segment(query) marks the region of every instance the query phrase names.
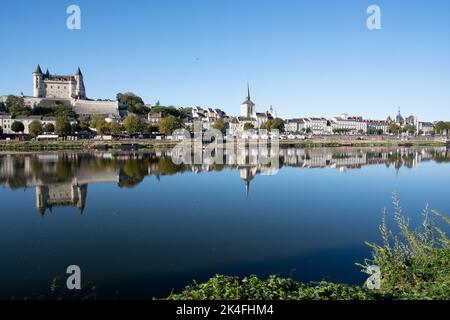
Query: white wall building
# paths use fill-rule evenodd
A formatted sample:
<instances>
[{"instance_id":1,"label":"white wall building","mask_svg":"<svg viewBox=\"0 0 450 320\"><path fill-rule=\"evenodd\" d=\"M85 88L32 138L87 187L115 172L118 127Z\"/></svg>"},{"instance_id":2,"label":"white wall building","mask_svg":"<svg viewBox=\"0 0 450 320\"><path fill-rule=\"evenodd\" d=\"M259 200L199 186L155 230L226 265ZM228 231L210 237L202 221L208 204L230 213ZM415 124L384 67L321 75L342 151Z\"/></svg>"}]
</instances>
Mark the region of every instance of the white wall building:
<instances>
[{"instance_id":1,"label":"white wall building","mask_svg":"<svg viewBox=\"0 0 450 320\"><path fill-rule=\"evenodd\" d=\"M348 132L350 134L367 133L368 126L367 122L362 119L362 117L349 117L346 115L341 115L343 116L332 118L331 121L331 126L334 133L344 132Z\"/></svg>"},{"instance_id":2,"label":"white wall building","mask_svg":"<svg viewBox=\"0 0 450 320\"><path fill-rule=\"evenodd\" d=\"M11 115L0 115L0 124L4 135L5 134L15 134L15 132L11 130L11 127L14 122L20 122L24 125L24 129L23 134L29 134L29 126L32 121L36 120L41 122L42 126L44 126L47 124L51 124L56 125L56 117L30 116L18 116L13 118ZM76 121L72 121L71 124L77 123Z\"/></svg>"},{"instance_id":3,"label":"white wall building","mask_svg":"<svg viewBox=\"0 0 450 320\"><path fill-rule=\"evenodd\" d=\"M310 117L312 118L307 118L303 121L305 121L305 130L310 129L312 134L317 135L325 134L328 133L327 126L328 121L324 118L318 118Z\"/></svg>"}]
</instances>

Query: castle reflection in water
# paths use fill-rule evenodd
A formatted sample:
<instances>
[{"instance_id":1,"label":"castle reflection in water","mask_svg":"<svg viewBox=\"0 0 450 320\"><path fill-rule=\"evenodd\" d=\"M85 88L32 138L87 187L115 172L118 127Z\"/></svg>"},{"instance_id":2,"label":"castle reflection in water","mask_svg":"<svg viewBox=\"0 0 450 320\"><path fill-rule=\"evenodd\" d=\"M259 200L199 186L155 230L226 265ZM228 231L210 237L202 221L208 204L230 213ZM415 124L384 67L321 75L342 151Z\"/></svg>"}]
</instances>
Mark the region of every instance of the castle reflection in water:
<instances>
[{"instance_id":1,"label":"castle reflection in water","mask_svg":"<svg viewBox=\"0 0 450 320\"><path fill-rule=\"evenodd\" d=\"M163 176L186 172L193 172L197 173L223 170L227 168L239 170L240 177L244 182L244 190L248 197L251 181L259 174L270 175L278 171L265 161L261 161L257 150L244 149L232 156L227 157L223 164L208 163L201 165L173 164L170 151L124 153L123 152L95 153L6 154L0 155L0 182L4 187L12 189L36 188L36 209L43 215L54 207L67 206L77 207L82 214L85 209L89 183L115 183L122 188L131 188L139 184L148 176L155 176L158 180ZM277 157L280 167L317 168L334 168L344 172L350 169L358 169L368 165L380 165L393 166L397 173L402 167L413 168L423 161L450 162L450 155L447 148L366 148L343 147L339 148L290 148L277 150L276 154L269 151L269 157Z\"/></svg>"}]
</instances>

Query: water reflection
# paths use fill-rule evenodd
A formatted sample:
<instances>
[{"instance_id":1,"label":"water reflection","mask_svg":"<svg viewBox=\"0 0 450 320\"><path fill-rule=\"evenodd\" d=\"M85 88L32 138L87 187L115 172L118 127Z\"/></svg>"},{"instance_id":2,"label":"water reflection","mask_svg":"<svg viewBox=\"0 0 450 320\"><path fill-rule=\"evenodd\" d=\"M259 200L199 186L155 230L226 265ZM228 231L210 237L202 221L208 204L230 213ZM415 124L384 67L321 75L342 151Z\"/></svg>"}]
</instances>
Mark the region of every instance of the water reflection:
<instances>
[{"instance_id":1,"label":"water reflection","mask_svg":"<svg viewBox=\"0 0 450 320\"><path fill-rule=\"evenodd\" d=\"M174 164L171 159L171 151L132 153L122 152L100 153L11 154L0 155L0 181L4 187L12 189L36 188L36 207L41 216L55 207L68 206L76 207L82 215L86 206L89 183L116 183L119 188L133 188L142 182L146 176L155 176L158 180L165 176L188 172L200 173L230 169L239 170L240 176L244 183L243 188L247 198L249 194L251 181L259 174L274 175L278 169L259 161L259 154L252 150L242 150L234 156L225 156L225 164L216 164L210 163L199 165ZM351 169L358 169L364 166L377 165L393 166L397 173L403 167L411 169L425 161L450 162L450 154L446 148L361 148L344 147L340 148L315 148L311 149L297 148L280 149L276 154L271 153L269 157L279 157L280 167L316 168L330 167L344 172Z\"/></svg>"}]
</instances>

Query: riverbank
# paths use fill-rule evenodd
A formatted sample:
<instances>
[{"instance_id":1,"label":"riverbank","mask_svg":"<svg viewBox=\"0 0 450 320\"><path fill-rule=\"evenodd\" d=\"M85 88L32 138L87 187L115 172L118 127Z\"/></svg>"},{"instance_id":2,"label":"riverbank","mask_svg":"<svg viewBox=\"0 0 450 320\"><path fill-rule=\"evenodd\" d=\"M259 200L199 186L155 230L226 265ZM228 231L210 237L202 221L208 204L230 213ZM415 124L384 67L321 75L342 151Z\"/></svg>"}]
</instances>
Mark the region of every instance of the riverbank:
<instances>
[{"instance_id":1,"label":"riverbank","mask_svg":"<svg viewBox=\"0 0 450 320\"><path fill-rule=\"evenodd\" d=\"M76 150L106 150L111 149L115 150L160 149L174 148L180 141L174 141L147 139L137 139L135 140L109 141L95 141L89 140L67 141L0 141L0 151L53 151ZM368 139L364 140L323 137L304 140L280 140L280 147L302 147L306 148L319 147L337 147L350 146L357 147L385 147L408 146L428 146L433 147L446 146L446 142L442 138L401 140L393 138Z\"/></svg>"}]
</instances>

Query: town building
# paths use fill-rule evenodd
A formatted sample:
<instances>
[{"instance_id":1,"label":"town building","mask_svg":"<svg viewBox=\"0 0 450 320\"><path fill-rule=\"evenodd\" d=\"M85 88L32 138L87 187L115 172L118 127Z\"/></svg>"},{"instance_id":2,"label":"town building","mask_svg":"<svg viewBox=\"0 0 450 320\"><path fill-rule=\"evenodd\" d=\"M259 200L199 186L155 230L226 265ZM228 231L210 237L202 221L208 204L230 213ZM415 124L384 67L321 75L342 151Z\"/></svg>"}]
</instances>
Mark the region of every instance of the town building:
<instances>
[{"instance_id":1,"label":"town building","mask_svg":"<svg viewBox=\"0 0 450 320\"><path fill-rule=\"evenodd\" d=\"M148 123L153 126L157 126L162 118L162 113L160 112L149 112L148 115Z\"/></svg>"},{"instance_id":2,"label":"town building","mask_svg":"<svg viewBox=\"0 0 450 320\"><path fill-rule=\"evenodd\" d=\"M368 133L373 133L371 134L377 133L381 131L384 135L385 134L389 133L389 128L390 124L386 121L380 120L367 120Z\"/></svg>"},{"instance_id":3,"label":"town building","mask_svg":"<svg viewBox=\"0 0 450 320\"><path fill-rule=\"evenodd\" d=\"M424 135L429 135L434 133L435 129L435 127L433 123L427 122L418 122L418 132Z\"/></svg>"},{"instance_id":4,"label":"town building","mask_svg":"<svg viewBox=\"0 0 450 320\"><path fill-rule=\"evenodd\" d=\"M251 124L255 129L259 129L263 124L272 119L276 118L276 112L274 111L272 105L268 111L261 113L256 112L256 107L255 103L251 99L250 92L250 88L248 84L247 89L247 96L244 102L240 106L240 114L237 120L239 123L238 129L243 131L245 124Z\"/></svg>"},{"instance_id":5,"label":"town building","mask_svg":"<svg viewBox=\"0 0 450 320\"><path fill-rule=\"evenodd\" d=\"M316 117L305 118L305 129L315 135L320 135L324 134L331 133L329 127L327 119L320 117L318 118Z\"/></svg>"},{"instance_id":6,"label":"town building","mask_svg":"<svg viewBox=\"0 0 450 320\"><path fill-rule=\"evenodd\" d=\"M350 134L367 133L368 125L366 121L364 121L362 117L353 116L355 117L350 117L346 114L342 115L331 119L331 127L333 133L345 133Z\"/></svg>"},{"instance_id":7,"label":"town building","mask_svg":"<svg viewBox=\"0 0 450 320\"><path fill-rule=\"evenodd\" d=\"M29 129L29 125L34 121L38 121L44 126L48 124L56 125L56 117L32 116L16 116L14 117L10 115L0 115L0 123L2 130L3 134L15 134L11 127L14 122L20 122L24 125L24 129L23 134L28 134L30 133ZM72 119L71 124L77 123L76 121Z\"/></svg>"},{"instance_id":8,"label":"town building","mask_svg":"<svg viewBox=\"0 0 450 320\"><path fill-rule=\"evenodd\" d=\"M298 118L300 119L291 119L285 120L285 131L289 133L302 133L306 132L306 119L302 118Z\"/></svg>"}]
</instances>

